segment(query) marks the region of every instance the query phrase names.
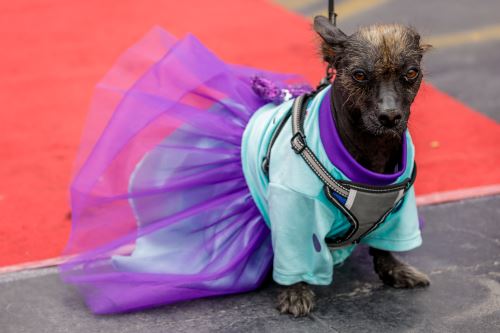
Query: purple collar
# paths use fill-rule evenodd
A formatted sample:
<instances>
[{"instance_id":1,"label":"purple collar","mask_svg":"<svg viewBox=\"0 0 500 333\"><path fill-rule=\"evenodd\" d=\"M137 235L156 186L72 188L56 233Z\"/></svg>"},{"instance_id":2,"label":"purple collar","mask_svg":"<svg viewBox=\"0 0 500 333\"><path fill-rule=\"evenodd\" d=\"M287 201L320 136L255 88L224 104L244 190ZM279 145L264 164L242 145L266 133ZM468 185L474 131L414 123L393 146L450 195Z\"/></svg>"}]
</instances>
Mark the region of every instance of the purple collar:
<instances>
[{"instance_id":1,"label":"purple collar","mask_svg":"<svg viewBox=\"0 0 500 333\"><path fill-rule=\"evenodd\" d=\"M331 88L327 88L328 90L325 94L320 106L319 115L319 123L321 140L326 153L331 163L353 182L369 185L388 185L395 182L404 172L406 168L407 150L406 140L403 140L402 155L402 163L400 163L397 173L391 174L382 174L373 172L365 168L361 165L352 157L343 144L337 130L331 108Z\"/></svg>"}]
</instances>

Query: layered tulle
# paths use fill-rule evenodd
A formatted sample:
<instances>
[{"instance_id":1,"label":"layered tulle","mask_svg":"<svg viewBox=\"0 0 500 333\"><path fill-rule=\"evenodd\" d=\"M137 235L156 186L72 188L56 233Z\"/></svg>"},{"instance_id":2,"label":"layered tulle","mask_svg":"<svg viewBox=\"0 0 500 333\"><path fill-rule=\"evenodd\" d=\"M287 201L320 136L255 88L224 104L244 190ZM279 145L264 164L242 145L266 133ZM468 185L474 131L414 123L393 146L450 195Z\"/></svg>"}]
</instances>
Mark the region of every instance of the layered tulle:
<instances>
[{"instance_id":1,"label":"layered tulle","mask_svg":"<svg viewBox=\"0 0 500 333\"><path fill-rule=\"evenodd\" d=\"M262 75L277 82L283 83L293 78L226 64L218 59L190 35L179 41L160 29L155 29L123 56L97 87L71 188L72 232L65 254L70 258L61 268L63 280L79 288L93 313L108 313L128 311L195 298L253 290L263 281L271 265L272 251L269 231L251 197L242 172L240 150L242 134L252 114L265 103L251 88L252 76Z\"/></svg>"}]
</instances>

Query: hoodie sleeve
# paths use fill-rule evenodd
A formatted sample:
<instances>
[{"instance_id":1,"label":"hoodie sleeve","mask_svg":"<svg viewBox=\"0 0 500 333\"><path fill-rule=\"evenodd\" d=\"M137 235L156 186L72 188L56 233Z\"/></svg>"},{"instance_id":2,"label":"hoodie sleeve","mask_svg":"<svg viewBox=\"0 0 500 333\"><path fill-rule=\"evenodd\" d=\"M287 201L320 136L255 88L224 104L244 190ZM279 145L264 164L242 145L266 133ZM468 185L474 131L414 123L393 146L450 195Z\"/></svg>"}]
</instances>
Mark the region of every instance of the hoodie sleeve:
<instances>
[{"instance_id":1,"label":"hoodie sleeve","mask_svg":"<svg viewBox=\"0 0 500 333\"><path fill-rule=\"evenodd\" d=\"M299 282L305 282L315 285L327 285L332 282L333 262L332 256L324 240L330 229L334 217L331 211L325 207L323 203L315 198L308 196L276 183L270 183L268 197L274 255L273 278L278 284L289 285Z\"/></svg>"}]
</instances>

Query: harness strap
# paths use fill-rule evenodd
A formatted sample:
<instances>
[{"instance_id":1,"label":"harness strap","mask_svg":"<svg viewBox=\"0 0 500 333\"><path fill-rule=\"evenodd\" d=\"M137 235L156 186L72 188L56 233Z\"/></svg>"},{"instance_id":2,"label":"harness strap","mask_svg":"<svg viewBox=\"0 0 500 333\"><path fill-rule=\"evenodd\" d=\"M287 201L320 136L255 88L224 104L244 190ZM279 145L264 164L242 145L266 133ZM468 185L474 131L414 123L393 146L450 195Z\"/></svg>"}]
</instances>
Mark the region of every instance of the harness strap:
<instances>
[{"instance_id":1,"label":"harness strap","mask_svg":"<svg viewBox=\"0 0 500 333\"><path fill-rule=\"evenodd\" d=\"M282 119L273 134L270 140L266 153L266 155L263 160L262 164L262 168L264 172L268 177L269 173L269 165L271 157L271 151L274 144L285 125L291 115L291 111L289 110L285 116Z\"/></svg>"},{"instance_id":2,"label":"harness strap","mask_svg":"<svg viewBox=\"0 0 500 333\"><path fill-rule=\"evenodd\" d=\"M329 174L329 173L317 158L310 148L307 146L303 129L303 124L305 112L305 108L310 97L309 94L305 94L297 97L292 107L292 131L293 135L291 141L292 149L304 159L314 173L322 180L325 185L342 196L347 197L349 193L349 189L342 185Z\"/></svg>"}]
</instances>

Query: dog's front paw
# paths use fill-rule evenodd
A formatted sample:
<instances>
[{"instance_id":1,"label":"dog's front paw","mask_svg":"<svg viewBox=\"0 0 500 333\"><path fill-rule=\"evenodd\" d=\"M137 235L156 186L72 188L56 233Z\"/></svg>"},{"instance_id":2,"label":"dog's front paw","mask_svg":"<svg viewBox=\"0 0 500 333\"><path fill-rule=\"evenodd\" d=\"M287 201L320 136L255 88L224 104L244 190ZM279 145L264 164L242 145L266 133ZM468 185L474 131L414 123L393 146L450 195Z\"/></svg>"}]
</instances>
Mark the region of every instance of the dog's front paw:
<instances>
[{"instance_id":1,"label":"dog's front paw","mask_svg":"<svg viewBox=\"0 0 500 333\"><path fill-rule=\"evenodd\" d=\"M297 284L287 287L279 294L278 299L278 310L282 313L286 313L291 314L295 317L306 316L310 313L314 306L314 301L315 295L313 291L309 288L307 284L303 283L297 283Z\"/></svg>"},{"instance_id":2,"label":"dog's front paw","mask_svg":"<svg viewBox=\"0 0 500 333\"><path fill-rule=\"evenodd\" d=\"M405 264L395 266L395 267L386 271L378 275L384 283L395 288L405 288L426 287L430 285L430 281L428 277L423 273L419 271L413 267Z\"/></svg>"},{"instance_id":3,"label":"dog's front paw","mask_svg":"<svg viewBox=\"0 0 500 333\"><path fill-rule=\"evenodd\" d=\"M372 253L374 256L374 266L376 272L384 284L397 288L405 288L426 287L430 285L430 280L426 275L415 268L396 259L391 253L379 251L378 253Z\"/></svg>"}]
</instances>

